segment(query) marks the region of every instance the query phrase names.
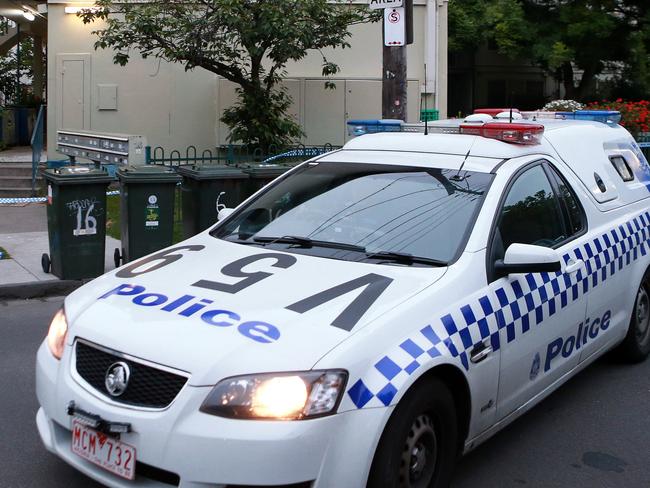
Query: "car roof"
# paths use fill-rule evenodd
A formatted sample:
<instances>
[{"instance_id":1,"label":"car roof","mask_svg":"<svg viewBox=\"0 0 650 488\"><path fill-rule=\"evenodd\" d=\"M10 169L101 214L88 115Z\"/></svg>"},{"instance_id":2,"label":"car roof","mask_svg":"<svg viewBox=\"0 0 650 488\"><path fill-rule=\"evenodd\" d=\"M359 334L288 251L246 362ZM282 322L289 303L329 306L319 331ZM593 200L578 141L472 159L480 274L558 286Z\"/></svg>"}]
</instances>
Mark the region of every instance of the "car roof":
<instances>
[{"instance_id":1,"label":"car roof","mask_svg":"<svg viewBox=\"0 0 650 488\"><path fill-rule=\"evenodd\" d=\"M604 209L615 207L650 197L650 173L644 176L644 169L648 166L635 141L622 126L595 121L542 119L537 121L525 120L516 120L516 124L538 124L544 126L544 133L539 144L524 145L505 142L480 136L457 133L463 119L451 119L428 123L429 135L422 132L385 132L360 136L349 141L341 150L329 153L317 160L322 161L387 164L443 168L482 172L494 172L503 160L530 155L547 155L564 162ZM611 156L624 154L635 175L635 181L624 183L610 160ZM595 173L607 187L603 192L597 183ZM416 129L424 129L421 123Z\"/></svg>"}]
</instances>

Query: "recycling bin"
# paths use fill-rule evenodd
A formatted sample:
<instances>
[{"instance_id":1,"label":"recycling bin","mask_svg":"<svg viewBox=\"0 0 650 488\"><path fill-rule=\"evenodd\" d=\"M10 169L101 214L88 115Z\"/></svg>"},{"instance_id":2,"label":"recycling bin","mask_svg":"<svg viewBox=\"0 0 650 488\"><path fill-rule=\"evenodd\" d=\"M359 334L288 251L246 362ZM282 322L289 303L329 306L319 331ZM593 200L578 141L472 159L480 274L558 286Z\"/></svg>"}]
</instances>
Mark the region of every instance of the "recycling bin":
<instances>
[{"instance_id":1,"label":"recycling bin","mask_svg":"<svg viewBox=\"0 0 650 488\"><path fill-rule=\"evenodd\" d=\"M181 177L173 170L160 166L147 165L129 167L118 170L117 175L120 182L121 198L121 239L122 249L115 249L114 258L116 266L129 262L169 246L173 243L174 209L175 188Z\"/></svg>"},{"instance_id":2,"label":"recycling bin","mask_svg":"<svg viewBox=\"0 0 650 488\"><path fill-rule=\"evenodd\" d=\"M246 173L236 167L223 165L205 165L201 166L185 166L179 167L178 172L183 178L181 189L182 194L183 232L185 239L201 232L216 223L218 212L224 208L234 208L242 201L245 194L245 185L249 177Z\"/></svg>"},{"instance_id":3,"label":"recycling bin","mask_svg":"<svg viewBox=\"0 0 650 488\"><path fill-rule=\"evenodd\" d=\"M244 192L243 199L247 198L262 188L275 179L294 167L298 163L292 164L276 164L254 163L249 163L238 166L249 177L244 186Z\"/></svg>"},{"instance_id":4,"label":"recycling bin","mask_svg":"<svg viewBox=\"0 0 650 488\"><path fill-rule=\"evenodd\" d=\"M44 170L43 174L47 185L48 197L47 214L49 245L49 254L43 254L41 263L44 272L53 274L61 279L84 279L97 277L104 274L106 230L106 190L112 179L104 170L85 167L71 167Z\"/></svg>"}]
</instances>

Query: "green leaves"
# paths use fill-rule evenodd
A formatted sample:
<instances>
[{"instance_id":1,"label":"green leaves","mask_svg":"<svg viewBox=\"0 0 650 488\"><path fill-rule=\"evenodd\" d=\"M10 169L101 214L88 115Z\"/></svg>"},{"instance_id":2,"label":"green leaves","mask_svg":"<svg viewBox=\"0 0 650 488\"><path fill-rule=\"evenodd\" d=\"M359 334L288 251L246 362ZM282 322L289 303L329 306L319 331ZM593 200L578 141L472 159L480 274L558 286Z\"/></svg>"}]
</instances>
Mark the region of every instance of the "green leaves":
<instances>
[{"instance_id":1,"label":"green leaves","mask_svg":"<svg viewBox=\"0 0 650 488\"><path fill-rule=\"evenodd\" d=\"M564 64L570 62L574 58L574 54L573 50L568 47L564 42L560 41L555 41L552 45L546 56L546 60L550 69L554 70L560 68Z\"/></svg>"},{"instance_id":2,"label":"green leaves","mask_svg":"<svg viewBox=\"0 0 650 488\"><path fill-rule=\"evenodd\" d=\"M475 50L489 40L494 40L500 53L532 61L551 72L563 81L567 96L583 99L588 98L593 90L595 78L608 66L617 69L623 66L626 73L638 72L632 66L640 66L645 82L637 79L636 86L650 86L650 82L645 66L649 63L650 41L650 3L646 0L449 0L449 50ZM579 85L574 84L574 68L582 72Z\"/></svg>"}]
</instances>

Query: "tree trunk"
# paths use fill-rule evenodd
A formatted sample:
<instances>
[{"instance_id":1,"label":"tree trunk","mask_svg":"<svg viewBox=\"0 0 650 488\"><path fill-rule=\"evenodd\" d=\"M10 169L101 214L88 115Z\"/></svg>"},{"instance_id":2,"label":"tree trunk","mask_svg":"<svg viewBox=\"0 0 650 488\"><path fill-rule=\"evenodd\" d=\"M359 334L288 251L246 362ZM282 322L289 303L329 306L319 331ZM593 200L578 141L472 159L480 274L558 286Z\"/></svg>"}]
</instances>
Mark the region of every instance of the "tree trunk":
<instances>
[{"instance_id":1,"label":"tree trunk","mask_svg":"<svg viewBox=\"0 0 650 488\"><path fill-rule=\"evenodd\" d=\"M581 100L588 95L595 81L595 77L600 71L597 63L589 65L584 69L581 80L576 91L576 96Z\"/></svg>"},{"instance_id":2,"label":"tree trunk","mask_svg":"<svg viewBox=\"0 0 650 488\"><path fill-rule=\"evenodd\" d=\"M573 100L575 96L576 92L573 77L574 77L573 68L571 62L566 61L561 67L562 73L562 79L565 92L564 98L566 99Z\"/></svg>"}]
</instances>

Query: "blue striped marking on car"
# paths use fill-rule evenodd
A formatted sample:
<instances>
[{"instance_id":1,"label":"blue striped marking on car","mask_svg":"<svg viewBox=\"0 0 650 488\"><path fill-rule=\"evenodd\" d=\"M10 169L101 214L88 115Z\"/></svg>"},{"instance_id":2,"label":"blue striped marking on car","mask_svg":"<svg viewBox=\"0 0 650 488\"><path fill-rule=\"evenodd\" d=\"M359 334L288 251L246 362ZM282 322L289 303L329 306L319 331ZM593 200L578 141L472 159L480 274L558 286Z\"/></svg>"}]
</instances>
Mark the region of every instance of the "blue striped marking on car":
<instances>
[{"instance_id":1,"label":"blue striped marking on car","mask_svg":"<svg viewBox=\"0 0 650 488\"><path fill-rule=\"evenodd\" d=\"M499 330L505 329L508 344L529 331L533 325L541 325L544 321L624 268L648 253L650 233L650 212L645 212L630 220L617 226L563 255L562 259L567 263L572 259L582 259L586 266L572 276L563 272L527 274L520 278L510 281L510 287L503 287L500 280L487 286L487 291L480 292L412 335L406 338L379 359L366 375L352 382L347 394L357 408L384 406L390 405L400 389L415 372L431 359L444 354L455 358L467 372L471 367L467 352L488 339L494 351L501 347Z\"/></svg>"}]
</instances>

